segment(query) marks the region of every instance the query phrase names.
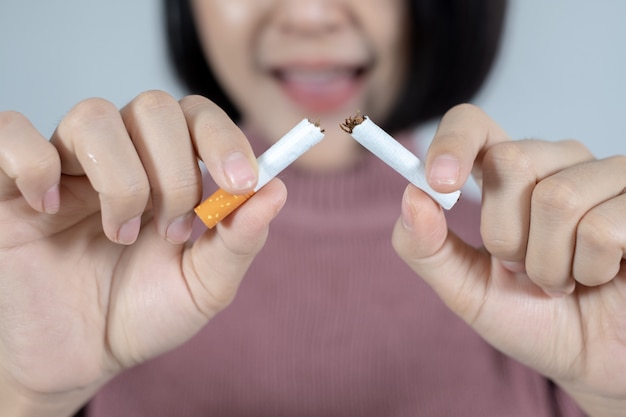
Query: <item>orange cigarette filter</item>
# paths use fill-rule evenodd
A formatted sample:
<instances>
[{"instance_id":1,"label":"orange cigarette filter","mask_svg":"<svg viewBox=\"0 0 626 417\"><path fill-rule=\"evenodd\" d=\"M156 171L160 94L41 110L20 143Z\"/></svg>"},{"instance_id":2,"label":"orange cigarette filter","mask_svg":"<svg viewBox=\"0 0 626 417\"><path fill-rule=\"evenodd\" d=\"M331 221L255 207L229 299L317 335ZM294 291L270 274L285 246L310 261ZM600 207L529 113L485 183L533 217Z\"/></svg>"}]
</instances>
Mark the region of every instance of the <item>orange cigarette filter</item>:
<instances>
[{"instance_id":1,"label":"orange cigarette filter","mask_svg":"<svg viewBox=\"0 0 626 417\"><path fill-rule=\"evenodd\" d=\"M195 208L196 214L210 230L256 193L261 188L285 168L314 145L321 141L324 136L323 131L318 124L313 123L306 119L304 119L261 155L257 158L258 170L258 180L254 189L247 194L237 195L231 194L221 189L217 191Z\"/></svg>"},{"instance_id":2,"label":"orange cigarette filter","mask_svg":"<svg viewBox=\"0 0 626 417\"><path fill-rule=\"evenodd\" d=\"M210 230L222 220L251 197L255 192L239 195L232 194L220 189L219 189L194 209L196 215L197 215Z\"/></svg>"}]
</instances>

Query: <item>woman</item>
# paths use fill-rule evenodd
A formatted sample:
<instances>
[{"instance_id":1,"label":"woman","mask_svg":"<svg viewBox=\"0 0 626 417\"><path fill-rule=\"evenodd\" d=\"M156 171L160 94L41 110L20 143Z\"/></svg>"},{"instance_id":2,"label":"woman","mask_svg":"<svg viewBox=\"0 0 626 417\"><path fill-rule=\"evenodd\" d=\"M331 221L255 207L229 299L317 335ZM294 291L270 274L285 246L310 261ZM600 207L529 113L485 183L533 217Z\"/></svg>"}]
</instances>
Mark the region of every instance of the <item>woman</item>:
<instances>
[{"instance_id":1,"label":"woman","mask_svg":"<svg viewBox=\"0 0 626 417\"><path fill-rule=\"evenodd\" d=\"M49 143L39 136L23 116L8 112L2 116L2 223L2 340L0 410L6 415L68 415L89 399L86 415L457 415L581 415L572 398L591 415L617 415L623 409L624 347L619 338L623 319L622 241L614 230L623 230L623 158L595 161L585 148L574 142L509 141L505 133L479 109L464 105L448 111L425 158L431 186L443 192L459 189L473 170L483 185L482 207L463 200L446 216L431 199L400 178L337 127L358 109L410 145L406 130L466 99L479 87L493 56L502 19L502 3L488 2L329 1L197 1L168 2L172 46L180 71L193 90L211 97L188 96L178 102L161 92L145 92L119 111L101 99L80 102L61 123ZM190 244L192 209L201 197L196 156L202 157L215 184L237 194L249 191L256 181L253 146L257 154L304 117L321 122L327 137L225 221ZM486 249L476 250L457 236L477 245L482 238Z\"/></svg>"}]
</instances>

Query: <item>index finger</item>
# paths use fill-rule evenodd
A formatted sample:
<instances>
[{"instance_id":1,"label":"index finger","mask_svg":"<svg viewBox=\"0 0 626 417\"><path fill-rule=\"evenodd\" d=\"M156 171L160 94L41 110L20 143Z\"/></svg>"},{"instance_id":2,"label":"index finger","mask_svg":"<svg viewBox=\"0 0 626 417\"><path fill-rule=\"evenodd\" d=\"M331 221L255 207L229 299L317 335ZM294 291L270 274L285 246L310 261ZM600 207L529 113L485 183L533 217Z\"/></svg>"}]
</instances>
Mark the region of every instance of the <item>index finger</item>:
<instances>
[{"instance_id":1,"label":"index finger","mask_svg":"<svg viewBox=\"0 0 626 417\"><path fill-rule=\"evenodd\" d=\"M244 194L251 191L257 182L257 163L250 144L243 133L222 109L208 99L200 96L189 96L182 99L180 103L186 118L190 133L198 154L205 163L210 174L219 187L233 194Z\"/></svg>"},{"instance_id":2,"label":"index finger","mask_svg":"<svg viewBox=\"0 0 626 417\"><path fill-rule=\"evenodd\" d=\"M481 157L485 150L497 143L510 140L506 132L491 119L484 111L473 105L463 104L454 107L443 116L434 138L428 150L425 162L425 168L429 184L437 191L447 193L460 189L468 179L476 162L480 163Z\"/></svg>"},{"instance_id":3,"label":"index finger","mask_svg":"<svg viewBox=\"0 0 626 417\"><path fill-rule=\"evenodd\" d=\"M58 185L60 180L61 166L59 156L54 147L41 135L27 118L16 112L0 112L0 200L11 197L17 189L32 208L40 212L53 213L58 212L60 201Z\"/></svg>"}]
</instances>

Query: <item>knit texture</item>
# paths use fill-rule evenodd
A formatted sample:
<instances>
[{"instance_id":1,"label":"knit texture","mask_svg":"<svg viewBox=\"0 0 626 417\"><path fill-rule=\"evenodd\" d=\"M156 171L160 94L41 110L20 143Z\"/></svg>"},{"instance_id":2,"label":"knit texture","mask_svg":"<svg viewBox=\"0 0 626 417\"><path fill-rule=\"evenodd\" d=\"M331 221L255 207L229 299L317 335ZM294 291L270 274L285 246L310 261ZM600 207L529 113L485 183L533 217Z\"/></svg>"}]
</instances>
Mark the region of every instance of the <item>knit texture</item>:
<instances>
[{"instance_id":1,"label":"knit texture","mask_svg":"<svg viewBox=\"0 0 626 417\"><path fill-rule=\"evenodd\" d=\"M539 375L494 350L445 307L432 290L399 259L390 244L391 231L399 213L406 180L369 154L357 167L339 173L311 175L290 167L281 176L289 191L288 203L273 222L268 242L251 267L233 303L209 323L197 336L181 347L119 375L94 398L87 413L91 417L119 416L148 417L253 416L258 417L305 416L391 416L581 416L570 400ZM479 210L477 203L463 198L448 214L450 226L463 237L478 245Z\"/></svg>"}]
</instances>

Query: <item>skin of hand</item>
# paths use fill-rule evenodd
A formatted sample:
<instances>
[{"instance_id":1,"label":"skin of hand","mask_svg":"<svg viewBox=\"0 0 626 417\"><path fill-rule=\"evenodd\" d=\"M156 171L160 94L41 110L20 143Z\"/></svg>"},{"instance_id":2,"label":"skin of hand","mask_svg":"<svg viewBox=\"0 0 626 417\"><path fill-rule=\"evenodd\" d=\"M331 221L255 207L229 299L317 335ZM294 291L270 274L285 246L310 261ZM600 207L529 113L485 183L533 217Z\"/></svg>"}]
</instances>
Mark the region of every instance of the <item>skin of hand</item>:
<instances>
[{"instance_id":1,"label":"skin of hand","mask_svg":"<svg viewBox=\"0 0 626 417\"><path fill-rule=\"evenodd\" d=\"M179 102L163 92L146 92L119 111L105 100L91 99L78 104L60 123L50 142L43 138L25 117L16 113L0 113L0 318L0 405L1 415L69 415L115 373L183 343L230 302L247 267L264 242L268 225L287 197L283 184L275 179L232 216L192 244L186 243L191 231L193 208L201 198L201 177L196 156L203 159L217 184L230 192L244 193L256 184L255 160L246 138L228 117L210 101L199 97L186 97Z\"/></svg>"},{"instance_id":2,"label":"skin of hand","mask_svg":"<svg viewBox=\"0 0 626 417\"><path fill-rule=\"evenodd\" d=\"M393 244L400 256L434 288L448 306L495 347L552 379L572 395L591 416L625 416L626 410L626 269L623 264L626 244L626 158L618 156L597 161L581 144L573 141L547 142L534 140L510 141L505 132L480 110L467 104L451 109L443 119L427 155L426 167L432 187L443 192L459 189L473 170L482 189L481 233L485 247L475 248L464 243L448 229L442 209L415 187L407 187L402 206L402 215L394 230Z\"/></svg>"}]
</instances>

